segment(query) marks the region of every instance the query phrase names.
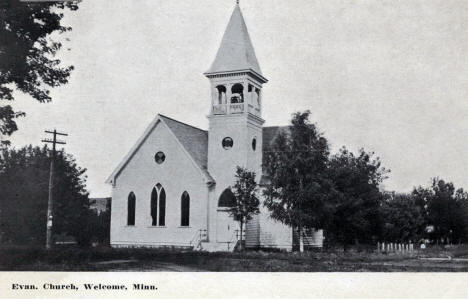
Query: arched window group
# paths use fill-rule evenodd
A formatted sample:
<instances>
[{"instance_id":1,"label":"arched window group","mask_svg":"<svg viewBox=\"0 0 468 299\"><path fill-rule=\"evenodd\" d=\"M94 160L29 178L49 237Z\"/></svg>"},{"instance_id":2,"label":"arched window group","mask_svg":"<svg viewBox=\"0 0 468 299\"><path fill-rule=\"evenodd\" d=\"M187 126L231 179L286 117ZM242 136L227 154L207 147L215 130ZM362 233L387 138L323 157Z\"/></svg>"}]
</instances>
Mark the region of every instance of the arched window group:
<instances>
[{"instance_id":1,"label":"arched window group","mask_svg":"<svg viewBox=\"0 0 468 299\"><path fill-rule=\"evenodd\" d=\"M158 183L153 189L151 195L151 210L152 226L165 226L165 222L166 200L166 194L164 189L161 184Z\"/></svg>"},{"instance_id":2,"label":"arched window group","mask_svg":"<svg viewBox=\"0 0 468 299\"><path fill-rule=\"evenodd\" d=\"M166 212L166 194L165 190L159 182L152 190L150 200L150 204L151 226L165 226ZM184 191L181 197L180 205L181 209L180 225L187 228L190 224L190 197L188 192ZM127 203L127 226L135 226L136 202L136 197L134 192L130 192L128 196Z\"/></svg>"}]
</instances>

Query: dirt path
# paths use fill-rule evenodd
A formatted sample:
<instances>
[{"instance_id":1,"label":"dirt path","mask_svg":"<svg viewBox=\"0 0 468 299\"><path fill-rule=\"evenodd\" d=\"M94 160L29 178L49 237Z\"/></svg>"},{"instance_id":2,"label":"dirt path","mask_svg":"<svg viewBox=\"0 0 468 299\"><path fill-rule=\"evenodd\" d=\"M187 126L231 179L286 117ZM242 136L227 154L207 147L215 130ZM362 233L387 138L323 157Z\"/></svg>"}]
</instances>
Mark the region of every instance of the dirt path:
<instances>
[{"instance_id":1,"label":"dirt path","mask_svg":"<svg viewBox=\"0 0 468 299\"><path fill-rule=\"evenodd\" d=\"M100 262L90 263L97 271L104 271L127 272L199 272L203 270L188 266L175 264L176 263L163 262L155 261L149 262L145 261L145 262L132 259L128 260L113 260Z\"/></svg>"}]
</instances>

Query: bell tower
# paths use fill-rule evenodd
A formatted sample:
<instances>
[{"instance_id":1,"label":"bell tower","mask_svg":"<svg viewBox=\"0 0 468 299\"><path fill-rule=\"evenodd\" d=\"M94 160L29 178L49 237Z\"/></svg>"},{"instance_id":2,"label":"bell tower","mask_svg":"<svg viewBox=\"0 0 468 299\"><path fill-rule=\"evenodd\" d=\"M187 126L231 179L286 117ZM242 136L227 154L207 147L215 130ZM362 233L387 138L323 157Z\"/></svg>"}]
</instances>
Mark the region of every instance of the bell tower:
<instances>
[{"instance_id":1,"label":"bell tower","mask_svg":"<svg viewBox=\"0 0 468 299\"><path fill-rule=\"evenodd\" d=\"M262 128L264 121L262 117L262 85L268 81L262 74L239 4L237 3L227 27L215 59L210 68L204 75L211 81L211 108L208 116L209 122L208 145L208 170L216 182L216 192L218 196L228 187L234 184L236 166L241 166L255 172L259 181L261 174L262 152Z\"/></svg>"}]
</instances>

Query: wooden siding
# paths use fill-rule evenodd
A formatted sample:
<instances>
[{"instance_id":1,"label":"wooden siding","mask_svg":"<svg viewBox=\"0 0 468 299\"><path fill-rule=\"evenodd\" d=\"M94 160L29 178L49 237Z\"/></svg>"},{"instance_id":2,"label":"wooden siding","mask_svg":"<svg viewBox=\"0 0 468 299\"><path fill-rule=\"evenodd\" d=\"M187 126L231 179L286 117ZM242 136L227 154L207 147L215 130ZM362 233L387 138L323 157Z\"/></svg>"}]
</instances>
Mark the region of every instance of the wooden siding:
<instances>
[{"instance_id":1,"label":"wooden siding","mask_svg":"<svg viewBox=\"0 0 468 299\"><path fill-rule=\"evenodd\" d=\"M260 226L259 222L260 216L258 215L254 215L251 220L247 222L245 229L245 246L248 248L255 248L259 247L260 243Z\"/></svg>"}]
</instances>

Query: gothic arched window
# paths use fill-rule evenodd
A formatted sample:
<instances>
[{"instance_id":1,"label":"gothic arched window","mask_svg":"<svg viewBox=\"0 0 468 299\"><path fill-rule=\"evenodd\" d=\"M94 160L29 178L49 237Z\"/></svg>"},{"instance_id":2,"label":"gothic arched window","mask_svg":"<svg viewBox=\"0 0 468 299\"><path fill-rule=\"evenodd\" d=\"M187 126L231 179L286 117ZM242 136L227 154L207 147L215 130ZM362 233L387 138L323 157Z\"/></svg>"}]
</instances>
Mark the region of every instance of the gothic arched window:
<instances>
[{"instance_id":1,"label":"gothic arched window","mask_svg":"<svg viewBox=\"0 0 468 299\"><path fill-rule=\"evenodd\" d=\"M157 224L157 207L158 193L156 189L156 187L154 187L151 194L151 212L152 222L152 226L156 226Z\"/></svg>"},{"instance_id":2,"label":"gothic arched window","mask_svg":"<svg viewBox=\"0 0 468 299\"><path fill-rule=\"evenodd\" d=\"M164 188L161 187L161 189L159 195L159 226L165 226L165 220L166 202L166 194Z\"/></svg>"},{"instance_id":3,"label":"gothic arched window","mask_svg":"<svg viewBox=\"0 0 468 299\"><path fill-rule=\"evenodd\" d=\"M190 220L189 222L190 214L190 198L189 194L186 191L182 194L181 199L181 226L189 226Z\"/></svg>"},{"instance_id":4,"label":"gothic arched window","mask_svg":"<svg viewBox=\"0 0 468 299\"><path fill-rule=\"evenodd\" d=\"M234 195L230 188L226 188L220 196L218 203L218 207L231 207L235 206L236 202L235 196Z\"/></svg>"},{"instance_id":5,"label":"gothic arched window","mask_svg":"<svg viewBox=\"0 0 468 299\"><path fill-rule=\"evenodd\" d=\"M132 192L130 192L128 196L127 209L127 225L130 226L134 226L135 224L135 215L136 199L135 194Z\"/></svg>"},{"instance_id":6,"label":"gothic arched window","mask_svg":"<svg viewBox=\"0 0 468 299\"><path fill-rule=\"evenodd\" d=\"M166 194L164 189L161 184L158 183L153 189L151 195L151 208L152 226L165 226L165 221L166 199Z\"/></svg>"}]
</instances>

